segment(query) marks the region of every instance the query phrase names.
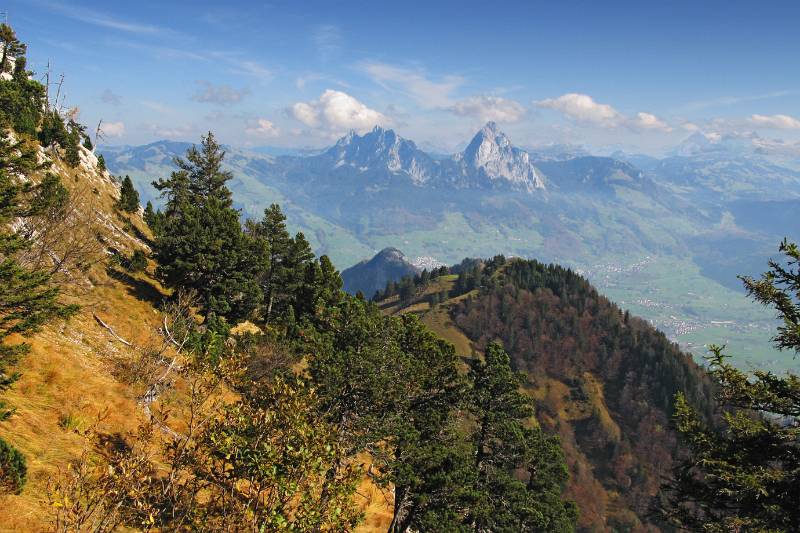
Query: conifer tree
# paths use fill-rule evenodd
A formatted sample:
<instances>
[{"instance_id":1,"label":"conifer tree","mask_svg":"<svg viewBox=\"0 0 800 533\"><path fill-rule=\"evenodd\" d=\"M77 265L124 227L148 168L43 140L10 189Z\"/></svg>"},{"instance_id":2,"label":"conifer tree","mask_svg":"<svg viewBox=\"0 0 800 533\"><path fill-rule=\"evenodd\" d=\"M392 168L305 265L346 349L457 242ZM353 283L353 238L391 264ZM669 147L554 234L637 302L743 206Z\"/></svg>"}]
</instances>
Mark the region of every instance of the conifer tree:
<instances>
[{"instance_id":1,"label":"conifer tree","mask_svg":"<svg viewBox=\"0 0 800 533\"><path fill-rule=\"evenodd\" d=\"M498 343L490 343L486 350L484 361L474 360L469 375L472 386L467 401L467 408L475 422L469 437L472 450L470 484L464 494L467 510L464 521L477 531L573 531L577 515L574 503L562 501L561 493L567 480L567 471L561 451L539 431L526 429L524 422L533 415L532 400L519 391L524 376L511 370L509 356ZM514 475L519 469L527 470L532 477L527 482ZM549 465L546 469L536 465Z\"/></svg>"},{"instance_id":2,"label":"conifer tree","mask_svg":"<svg viewBox=\"0 0 800 533\"><path fill-rule=\"evenodd\" d=\"M264 261L265 250L262 243L243 233L239 219L239 212L233 208L231 193L225 183L233 177L230 172L221 170L224 152L215 140L212 133L202 138L200 150L193 146L187 152L186 159L176 159L177 170L168 178L153 183L167 201L162 223L169 231L156 228L155 255L159 264L157 272L166 285L196 290L201 299L203 310L206 314L212 313L234 319L248 317L261 301L262 296L256 278L257 270Z\"/></svg>"},{"instance_id":3,"label":"conifer tree","mask_svg":"<svg viewBox=\"0 0 800 533\"><path fill-rule=\"evenodd\" d=\"M135 188L131 179L127 174L122 182L120 190L120 197L117 202L117 207L124 212L131 213L137 211L139 207L139 195Z\"/></svg>"},{"instance_id":4,"label":"conifer tree","mask_svg":"<svg viewBox=\"0 0 800 533\"><path fill-rule=\"evenodd\" d=\"M800 380L800 376L789 372L782 376L763 370L747 373L733 366L721 347L711 347L710 372L717 385L716 399L721 409L722 424L713 427L691 405L684 395L679 394L676 403L675 423L688 448L688 453L675 467L673 479L663 487L661 510L666 519L673 525L690 530L716 532L739 531L770 531L781 532L800 531ZM742 278L748 293L759 302L776 310L780 325L773 340L777 349L800 354L800 250L796 244L784 241L778 250L785 256L783 261L769 261L770 268L760 279Z\"/></svg>"},{"instance_id":5,"label":"conifer tree","mask_svg":"<svg viewBox=\"0 0 800 533\"><path fill-rule=\"evenodd\" d=\"M14 30L6 23L0 25L0 41L2 44L2 56L0 59L0 73L4 73L10 71L10 58L16 58L25 54L27 46L18 39Z\"/></svg>"},{"instance_id":6,"label":"conifer tree","mask_svg":"<svg viewBox=\"0 0 800 533\"><path fill-rule=\"evenodd\" d=\"M279 302L277 307L281 307L280 302L280 288L285 288L288 282L290 265L288 265L290 253L293 243L285 224L286 218L277 204L273 204L265 210L263 219L259 222L249 224L248 233L255 238L264 241L268 252L261 266L259 274L259 283L264 296L264 309L261 317L267 325L271 322L276 306L276 302Z\"/></svg>"}]
</instances>

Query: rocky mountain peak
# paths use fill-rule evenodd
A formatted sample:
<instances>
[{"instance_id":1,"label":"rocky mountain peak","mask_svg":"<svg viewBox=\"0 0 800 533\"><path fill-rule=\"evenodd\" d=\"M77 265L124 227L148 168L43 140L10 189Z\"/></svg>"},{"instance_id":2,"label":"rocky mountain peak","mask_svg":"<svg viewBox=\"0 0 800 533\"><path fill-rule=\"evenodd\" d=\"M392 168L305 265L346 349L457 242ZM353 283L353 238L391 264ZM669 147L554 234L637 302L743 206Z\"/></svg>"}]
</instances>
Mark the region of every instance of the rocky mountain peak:
<instances>
[{"instance_id":1,"label":"rocky mountain peak","mask_svg":"<svg viewBox=\"0 0 800 533\"><path fill-rule=\"evenodd\" d=\"M435 170L435 165L432 159L424 152L418 149L414 142L403 138L393 130L375 126L372 130L360 136L352 130L325 153L327 157L335 159L334 163L335 167L349 166L357 168L361 172L387 172L391 175L402 174L408 175L412 182L419 185L427 181L432 175Z\"/></svg>"},{"instance_id":2,"label":"rocky mountain peak","mask_svg":"<svg viewBox=\"0 0 800 533\"><path fill-rule=\"evenodd\" d=\"M499 130L494 122L489 122L479 130L465 150L453 157L462 166L462 173L484 181L492 185L506 184L514 188L530 191L544 187L544 182L531 161L528 153L513 146L510 140L503 132Z\"/></svg>"}]
</instances>

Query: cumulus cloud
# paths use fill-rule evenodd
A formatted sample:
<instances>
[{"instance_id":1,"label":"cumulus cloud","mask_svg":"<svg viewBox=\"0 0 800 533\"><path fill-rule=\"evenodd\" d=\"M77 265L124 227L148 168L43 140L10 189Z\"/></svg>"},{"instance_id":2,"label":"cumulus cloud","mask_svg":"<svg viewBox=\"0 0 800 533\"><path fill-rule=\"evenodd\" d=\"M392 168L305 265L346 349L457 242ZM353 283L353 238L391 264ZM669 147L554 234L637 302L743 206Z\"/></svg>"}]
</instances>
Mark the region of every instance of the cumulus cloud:
<instances>
[{"instance_id":1,"label":"cumulus cloud","mask_svg":"<svg viewBox=\"0 0 800 533\"><path fill-rule=\"evenodd\" d=\"M361 63L360 68L375 82L387 89L400 91L425 108L447 107L453 104L451 96L454 91L463 84L464 80L461 76L449 75L437 80L431 79L424 75L421 71L377 62Z\"/></svg>"},{"instance_id":2,"label":"cumulus cloud","mask_svg":"<svg viewBox=\"0 0 800 533\"><path fill-rule=\"evenodd\" d=\"M352 129L361 131L369 129L376 125L387 125L391 123L390 119L381 113L368 107L349 94L339 91L328 89L322 93L319 99L307 102L297 102L287 110L291 116L309 127L338 131Z\"/></svg>"},{"instance_id":3,"label":"cumulus cloud","mask_svg":"<svg viewBox=\"0 0 800 533\"><path fill-rule=\"evenodd\" d=\"M666 132L671 132L672 128L664 121L655 115L644 112L638 112L634 118L629 121L629 125L634 129L653 130L658 130Z\"/></svg>"},{"instance_id":4,"label":"cumulus cloud","mask_svg":"<svg viewBox=\"0 0 800 533\"><path fill-rule=\"evenodd\" d=\"M113 92L112 90L107 88L103 92L100 96L101 102L111 105L117 106L121 105L122 101L121 97Z\"/></svg>"},{"instance_id":5,"label":"cumulus cloud","mask_svg":"<svg viewBox=\"0 0 800 533\"><path fill-rule=\"evenodd\" d=\"M666 122L654 114L645 112L639 112L632 116L625 115L610 105L596 102L590 95L575 93L568 93L555 98L541 100L534 103L537 107L559 111L567 117L578 122L610 128L619 127L624 127L634 131L654 131L669 132L673 131L672 127Z\"/></svg>"},{"instance_id":6,"label":"cumulus cloud","mask_svg":"<svg viewBox=\"0 0 800 533\"><path fill-rule=\"evenodd\" d=\"M121 121L117 122L104 122L101 126L102 132L105 137L122 137L125 133L125 124Z\"/></svg>"},{"instance_id":7,"label":"cumulus cloud","mask_svg":"<svg viewBox=\"0 0 800 533\"><path fill-rule=\"evenodd\" d=\"M459 101L447 109L457 115L462 116L477 117L482 121L513 122L519 121L526 114L526 108L518 102L500 97L482 95L467 98Z\"/></svg>"},{"instance_id":8,"label":"cumulus cloud","mask_svg":"<svg viewBox=\"0 0 800 533\"><path fill-rule=\"evenodd\" d=\"M280 129L269 120L264 118L258 118L249 122L249 123L245 130L245 133L252 136L269 137L277 137L280 133Z\"/></svg>"},{"instance_id":9,"label":"cumulus cloud","mask_svg":"<svg viewBox=\"0 0 800 533\"><path fill-rule=\"evenodd\" d=\"M621 116L612 106L596 102L591 96L585 94L575 93L568 93L553 99L547 99L536 102L538 107L559 111L568 117L578 121L610 126L615 125L619 120Z\"/></svg>"},{"instance_id":10,"label":"cumulus cloud","mask_svg":"<svg viewBox=\"0 0 800 533\"><path fill-rule=\"evenodd\" d=\"M766 115L753 114L750 118L750 122L754 125L758 127L774 129L800 129L800 120L789 115L779 114L766 116Z\"/></svg>"},{"instance_id":11,"label":"cumulus cloud","mask_svg":"<svg viewBox=\"0 0 800 533\"><path fill-rule=\"evenodd\" d=\"M231 105L241 102L243 98L249 94L249 89L244 89L238 90L226 85L214 85L207 81L197 81L199 86L197 91L192 97L193 100L198 102L224 106Z\"/></svg>"}]
</instances>

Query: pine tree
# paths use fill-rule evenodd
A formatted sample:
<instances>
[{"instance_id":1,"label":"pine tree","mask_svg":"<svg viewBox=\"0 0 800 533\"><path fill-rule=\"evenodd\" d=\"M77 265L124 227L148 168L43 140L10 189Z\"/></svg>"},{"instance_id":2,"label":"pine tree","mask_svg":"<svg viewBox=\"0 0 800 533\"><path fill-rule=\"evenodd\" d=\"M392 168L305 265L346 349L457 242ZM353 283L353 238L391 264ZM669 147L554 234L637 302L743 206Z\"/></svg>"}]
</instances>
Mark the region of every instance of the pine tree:
<instances>
[{"instance_id":1,"label":"pine tree","mask_svg":"<svg viewBox=\"0 0 800 533\"><path fill-rule=\"evenodd\" d=\"M0 80L0 127L11 127L17 132L35 136L39 127L43 111L45 107L45 97L46 93L44 85L33 79L31 74L27 69L27 61L24 55L26 47L17 40L11 28L6 25L0 25L0 33L6 37L1 37L5 54L2 64L2 72L8 74L10 69L10 61L9 56L14 56L14 65L11 80Z\"/></svg>"},{"instance_id":2,"label":"pine tree","mask_svg":"<svg viewBox=\"0 0 800 533\"><path fill-rule=\"evenodd\" d=\"M85 127L74 120L70 119L67 128L67 134L64 145L62 145L65 151L65 161L72 167L77 167L80 163L80 151L81 139L85 131Z\"/></svg>"},{"instance_id":3,"label":"pine tree","mask_svg":"<svg viewBox=\"0 0 800 533\"><path fill-rule=\"evenodd\" d=\"M469 438L473 452L471 484L465 498L469 506L464 521L477 531L573 531L577 515L574 503L562 501L561 495L566 479L566 468L559 448L550 444L540 431L527 430L524 423L533 413L532 401L519 390L525 377L511 369L509 356L499 344L493 343L486 348L485 361L473 360L469 376L472 386L467 402L467 408L475 422ZM520 468L537 475L526 482L514 474ZM550 465L546 471L535 465Z\"/></svg>"},{"instance_id":4,"label":"pine tree","mask_svg":"<svg viewBox=\"0 0 800 533\"><path fill-rule=\"evenodd\" d=\"M120 192L120 197L117 202L117 207L124 212L131 213L137 211L139 207L139 195L135 188L131 179L128 175L126 175L121 185Z\"/></svg>"},{"instance_id":5,"label":"pine tree","mask_svg":"<svg viewBox=\"0 0 800 533\"><path fill-rule=\"evenodd\" d=\"M665 518L674 525L691 530L715 532L738 531L800 531L800 382L800 376L791 373L781 376L762 370L749 374L733 366L719 346L711 347L710 373L717 385L716 401L721 408L722 424L712 426L690 404L684 395L678 394L674 418L677 428L688 447L688 454L675 466L674 479L664 486L660 507ZM781 324L773 340L778 349L800 354L800 251L796 244L784 241L778 250L784 254L785 261L769 261L770 269L760 279L742 278L748 292L759 302L776 310Z\"/></svg>"},{"instance_id":6,"label":"pine tree","mask_svg":"<svg viewBox=\"0 0 800 533\"><path fill-rule=\"evenodd\" d=\"M242 231L238 211L233 208L231 191L224 185L233 175L221 169L224 153L210 132L202 141L200 151L195 147L188 149L186 160L176 159L178 170L172 173L171 178L153 183L167 199L162 225L170 231L156 229L155 256L159 264L157 275L169 286L195 290L200 297L203 310L207 315L212 313L236 320L249 316L261 301L262 295L257 282L257 269L263 264L266 251L262 243Z\"/></svg>"},{"instance_id":7,"label":"pine tree","mask_svg":"<svg viewBox=\"0 0 800 533\"><path fill-rule=\"evenodd\" d=\"M289 260L290 250L293 244L285 224L286 218L277 204L272 204L269 208L265 209L263 218L260 222L248 224L248 233L255 238L264 241L268 253L260 267L259 278L259 283L264 296L264 309L261 317L266 324L270 324L276 307L282 308L281 290L286 288L289 276Z\"/></svg>"},{"instance_id":8,"label":"pine tree","mask_svg":"<svg viewBox=\"0 0 800 533\"><path fill-rule=\"evenodd\" d=\"M105 160L103 154L99 154L97 157L98 163L98 168L102 171L106 171L107 169Z\"/></svg>"},{"instance_id":9,"label":"pine tree","mask_svg":"<svg viewBox=\"0 0 800 533\"><path fill-rule=\"evenodd\" d=\"M15 32L8 24L0 24L0 42L2 42L2 56L0 60L0 73L10 72L10 58L16 58L25 54L26 50L26 45L21 42L17 37Z\"/></svg>"}]
</instances>

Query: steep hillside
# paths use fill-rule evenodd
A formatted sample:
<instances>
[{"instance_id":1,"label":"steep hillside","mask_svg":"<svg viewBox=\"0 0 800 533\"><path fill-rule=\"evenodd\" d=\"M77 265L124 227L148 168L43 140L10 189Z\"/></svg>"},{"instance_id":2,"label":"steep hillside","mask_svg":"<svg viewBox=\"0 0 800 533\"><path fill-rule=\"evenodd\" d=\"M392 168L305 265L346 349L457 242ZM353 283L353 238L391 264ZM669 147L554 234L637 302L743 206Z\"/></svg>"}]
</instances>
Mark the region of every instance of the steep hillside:
<instances>
[{"instance_id":1,"label":"steep hillside","mask_svg":"<svg viewBox=\"0 0 800 533\"><path fill-rule=\"evenodd\" d=\"M60 257L64 249L80 255L65 257L57 280L62 288L63 300L81 305L78 314L67 321L53 323L26 340L32 348L16 368L22 377L2 397L16 412L0 425L0 437L18 449L27 459L27 482L20 494L0 494L0 531L54 531L56 483L68 479L78 482L75 472L92 466L100 457L132 442L150 420L149 414L170 404L172 424L183 425L181 407L187 400L189 385L180 372L172 371L177 353L167 330L169 311L163 305L169 294L153 276L155 265L150 261L143 271L130 267L130 260L136 250L149 254L150 232L138 211L129 214L116 207L120 194L120 182L100 166L92 151L79 147L80 163L74 168L65 163L61 149L39 149L40 161L53 163L49 168L28 177L35 184L47 174L58 175L70 194L70 209L63 225L47 231L40 226L37 241L51 257ZM385 531L391 516L391 503L383 491L365 479L360 485L357 498L366 515L359 531ZM163 388L152 387L163 380Z\"/></svg>"},{"instance_id":2,"label":"steep hillside","mask_svg":"<svg viewBox=\"0 0 800 533\"><path fill-rule=\"evenodd\" d=\"M675 392L685 390L693 403L709 416L711 390L703 371L690 358L646 322L624 312L600 294L585 280L568 269L536 262L498 258L485 263L474 263L457 277L447 275L418 288L414 299L401 304L395 295L381 303L387 313L417 313L438 334L457 345L459 353L470 358L480 354L491 340L500 340L511 355L516 368L527 374L526 390L537 400L537 419L544 428L560 436L572 474L569 492L581 509L580 525L588 530L644 531L655 526L647 524L650 499L657 491L663 475L668 474L677 443L668 423ZM438 300L443 291L448 298Z\"/></svg>"},{"instance_id":3,"label":"steep hillside","mask_svg":"<svg viewBox=\"0 0 800 533\"><path fill-rule=\"evenodd\" d=\"M4 530L25 531L47 530L52 515L47 496L49 482L89 448L81 432L92 426L109 437L129 433L144 419L138 400L141 392L121 378L127 365L135 361L138 352L126 343L142 346L155 336L160 318L154 306L161 301L163 292L146 272L130 273L108 259L129 257L134 250L149 250L145 241L147 230L138 213L126 214L115 208L120 186L108 172L97 167L97 160L90 151L80 148L81 163L75 168L67 166L55 150L40 150L40 157L53 163L50 172L60 176L73 201L68 220L46 242L53 252L65 246L83 250L81 259L89 268L84 268L73 262L64 265L63 278L65 300L81 304L79 314L66 322L49 326L30 340L31 352L23 358L18 370L23 376L5 396L17 412L0 426L0 435L27 456L29 481L20 495L5 495L0 506L0 520ZM44 174L36 174L31 179L40 181Z\"/></svg>"}]
</instances>

